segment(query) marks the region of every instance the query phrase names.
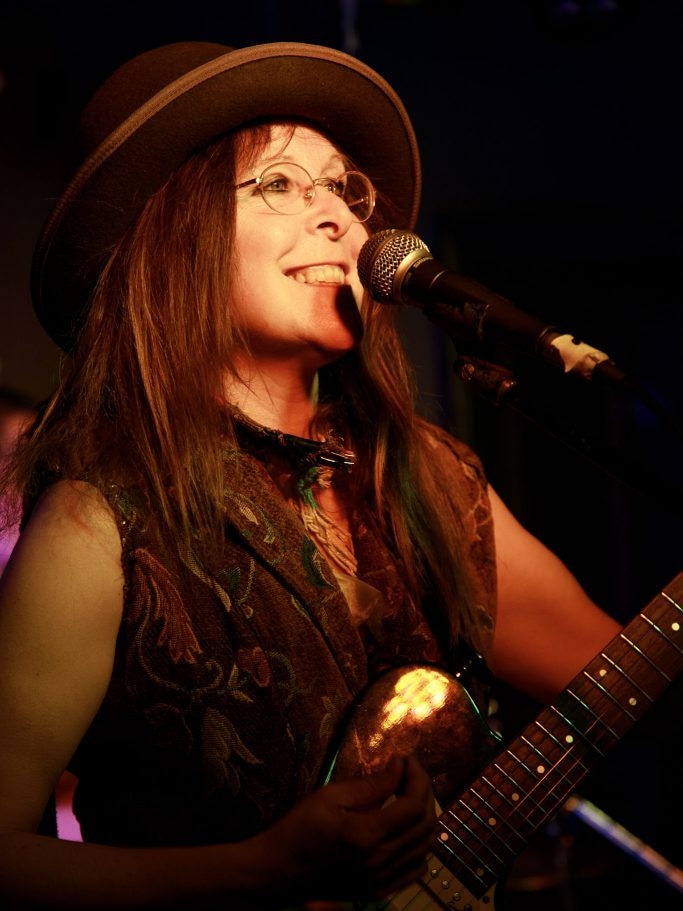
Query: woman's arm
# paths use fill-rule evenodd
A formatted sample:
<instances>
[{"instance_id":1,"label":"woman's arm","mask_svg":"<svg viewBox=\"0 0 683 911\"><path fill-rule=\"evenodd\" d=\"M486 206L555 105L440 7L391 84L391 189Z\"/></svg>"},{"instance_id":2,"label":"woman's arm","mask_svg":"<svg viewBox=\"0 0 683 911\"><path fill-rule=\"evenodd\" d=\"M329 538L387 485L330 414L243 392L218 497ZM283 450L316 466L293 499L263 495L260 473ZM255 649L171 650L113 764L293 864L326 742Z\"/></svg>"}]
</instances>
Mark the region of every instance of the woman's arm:
<instances>
[{"instance_id":1,"label":"woman's arm","mask_svg":"<svg viewBox=\"0 0 683 911\"><path fill-rule=\"evenodd\" d=\"M564 564L542 543L522 527L493 490L489 489L493 514L499 594L491 664L494 675L542 703L550 702L621 628L617 622L594 604Z\"/></svg>"},{"instance_id":2,"label":"woman's arm","mask_svg":"<svg viewBox=\"0 0 683 911\"><path fill-rule=\"evenodd\" d=\"M0 583L0 901L3 907L83 909L203 907L274 908L311 898L348 898L359 894L378 895L395 891L422 874L435 817L429 779L414 761L397 761L378 775L321 788L265 833L238 844L187 848L127 848L69 842L34 834L50 794L100 705L109 684L123 601L120 542L113 516L101 496L87 485L62 482L47 491L24 532Z\"/></svg>"}]
</instances>

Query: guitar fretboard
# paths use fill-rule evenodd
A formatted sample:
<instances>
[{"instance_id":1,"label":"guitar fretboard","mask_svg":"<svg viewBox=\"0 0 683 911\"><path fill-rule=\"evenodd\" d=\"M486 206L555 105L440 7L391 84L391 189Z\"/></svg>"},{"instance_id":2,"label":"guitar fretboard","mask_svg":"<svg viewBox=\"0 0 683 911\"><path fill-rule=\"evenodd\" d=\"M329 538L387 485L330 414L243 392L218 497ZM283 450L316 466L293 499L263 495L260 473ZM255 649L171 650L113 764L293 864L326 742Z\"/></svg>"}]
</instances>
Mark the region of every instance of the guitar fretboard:
<instances>
[{"instance_id":1,"label":"guitar fretboard","mask_svg":"<svg viewBox=\"0 0 683 911\"><path fill-rule=\"evenodd\" d=\"M598 761L625 735L683 670L683 572L660 593L574 679L553 704L547 708L502 752L441 816L434 854L478 898L500 878L540 826L553 815Z\"/></svg>"}]
</instances>

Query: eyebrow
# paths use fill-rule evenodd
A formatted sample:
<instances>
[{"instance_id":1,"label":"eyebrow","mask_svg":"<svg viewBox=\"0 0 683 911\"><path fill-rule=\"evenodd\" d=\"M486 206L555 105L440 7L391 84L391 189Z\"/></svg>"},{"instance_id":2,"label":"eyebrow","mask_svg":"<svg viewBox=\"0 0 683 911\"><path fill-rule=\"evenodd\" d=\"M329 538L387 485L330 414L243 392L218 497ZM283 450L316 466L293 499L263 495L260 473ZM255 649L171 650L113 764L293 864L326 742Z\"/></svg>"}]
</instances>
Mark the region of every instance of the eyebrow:
<instances>
[{"instance_id":1,"label":"eyebrow","mask_svg":"<svg viewBox=\"0 0 683 911\"><path fill-rule=\"evenodd\" d=\"M251 167L255 171L262 171L270 165L283 161L299 164L295 157L285 152L269 157L257 159ZM324 166L323 171L336 165L337 163L344 169L346 165L341 154L335 152L327 161L326 165Z\"/></svg>"}]
</instances>

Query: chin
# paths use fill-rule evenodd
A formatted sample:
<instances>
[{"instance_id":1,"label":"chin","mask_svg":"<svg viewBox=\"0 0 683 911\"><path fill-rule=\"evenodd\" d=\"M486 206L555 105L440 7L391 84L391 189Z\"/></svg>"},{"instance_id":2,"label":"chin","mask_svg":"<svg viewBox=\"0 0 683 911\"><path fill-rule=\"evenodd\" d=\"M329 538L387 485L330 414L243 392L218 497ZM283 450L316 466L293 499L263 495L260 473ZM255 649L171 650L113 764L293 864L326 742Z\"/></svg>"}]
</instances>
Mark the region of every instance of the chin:
<instances>
[{"instance_id":1,"label":"chin","mask_svg":"<svg viewBox=\"0 0 683 911\"><path fill-rule=\"evenodd\" d=\"M346 331L332 330L328 333L318 334L317 339L311 343L319 360L320 367L338 360L358 347L363 336L362 325L358 331L350 331L347 327Z\"/></svg>"}]
</instances>

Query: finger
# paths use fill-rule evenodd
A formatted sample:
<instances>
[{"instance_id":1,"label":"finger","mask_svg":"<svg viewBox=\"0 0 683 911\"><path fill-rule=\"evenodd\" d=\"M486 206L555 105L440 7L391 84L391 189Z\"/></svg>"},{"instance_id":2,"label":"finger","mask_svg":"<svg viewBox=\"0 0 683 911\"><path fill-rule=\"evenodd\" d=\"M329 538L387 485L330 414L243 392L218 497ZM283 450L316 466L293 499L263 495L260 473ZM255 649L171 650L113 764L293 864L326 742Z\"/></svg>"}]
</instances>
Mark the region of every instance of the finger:
<instances>
[{"instance_id":1,"label":"finger","mask_svg":"<svg viewBox=\"0 0 683 911\"><path fill-rule=\"evenodd\" d=\"M375 771L361 777L331 784L327 787L335 790L339 805L350 811L361 811L380 807L401 788L404 777L406 762L404 757L393 757L382 770Z\"/></svg>"},{"instance_id":2,"label":"finger","mask_svg":"<svg viewBox=\"0 0 683 911\"><path fill-rule=\"evenodd\" d=\"M405 757L403 777L400 789L400 793L417 799L426 802L434 800L431 778L413 755Z\"/></svg>"},{"instance_id":3,"label":"finger","mask_svg":"<svg viewBox=\"0 0 683 911\"><path fill-rule=\"evenodd\" d=\"M415 832L418 837L425 833L432 832L436 824L436 813L435 802L431 794L418 798L411 796L400 796L389 803L385 804L380 812L381 823L385 831L387 840L399 838L405 833Z\"/></svg>"}]
</instances>

